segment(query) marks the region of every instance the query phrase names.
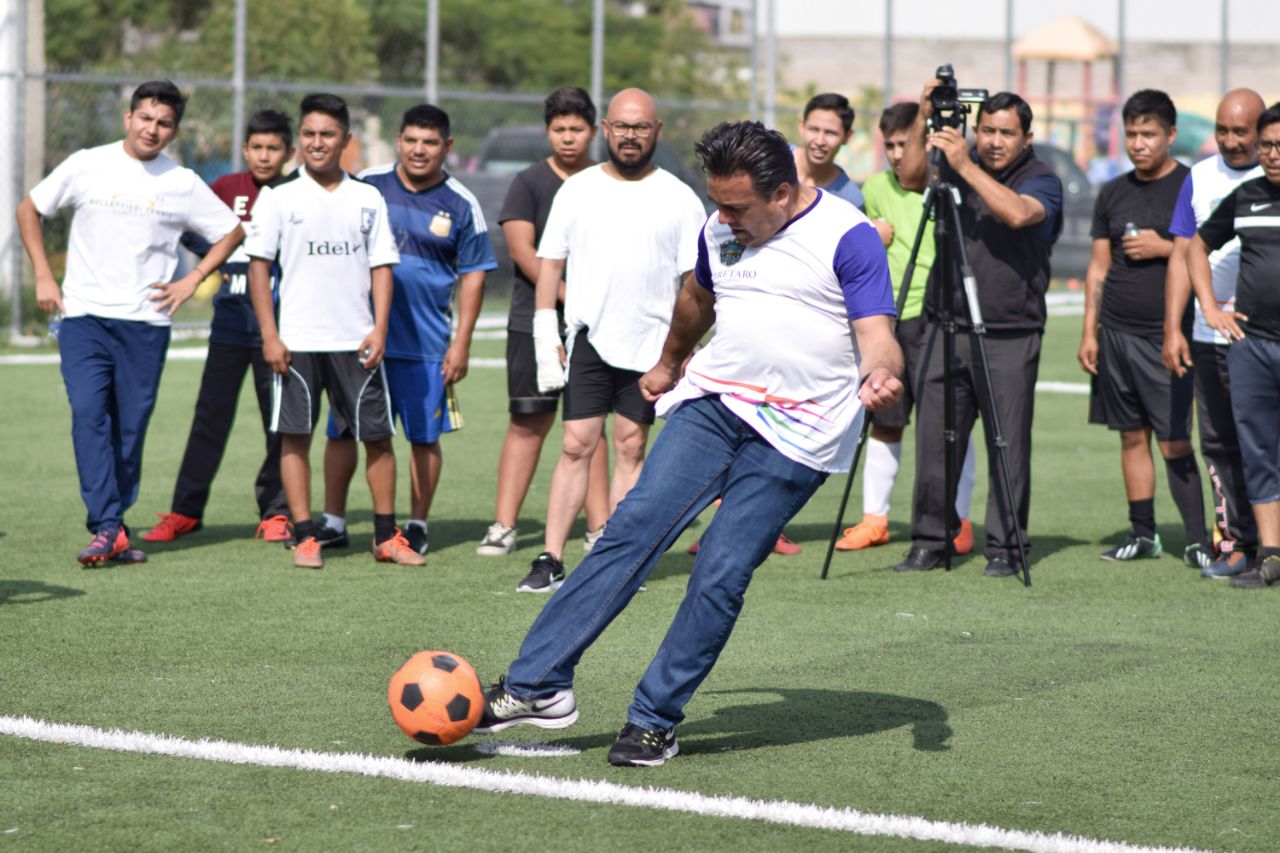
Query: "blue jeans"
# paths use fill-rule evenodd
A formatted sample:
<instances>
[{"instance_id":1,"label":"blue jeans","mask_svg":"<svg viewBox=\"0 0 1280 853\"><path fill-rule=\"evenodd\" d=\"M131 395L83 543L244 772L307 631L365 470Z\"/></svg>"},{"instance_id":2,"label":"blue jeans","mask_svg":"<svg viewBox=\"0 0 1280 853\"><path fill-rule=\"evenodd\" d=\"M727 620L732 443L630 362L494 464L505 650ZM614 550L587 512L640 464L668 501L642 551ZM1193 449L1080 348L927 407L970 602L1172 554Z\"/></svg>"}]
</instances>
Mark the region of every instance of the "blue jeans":
<instances>
[{"instance_id":1,"label":"blue jeans","mask_svg":"<svg viewBox=\"0 0 1280 853\"><path fill-rule=\"evenodd\" d=\"M146 430L153 409L170 338L170 328L141 322L86 316L64 319L59 338L62 374L72 413L72 436L82 498L87 508L86 526L91 533L121 525L126 511L135 503L138 494Z\"/></svg>"},{"instance_id":2,"label":"blue jeans","mask_svg":"<svg viewBox=\"0 0 1280 853\"><path fill-rule=\"evenodd\" d=\"M508 692L523 699L542 698L571 686L575 667L585 651L630 601L657 562L690 523L718 497L724 500L704 533L684 599L656 655L639 684L627 716L630 722L652 729L668 729L683 720L683 708L714 665L738 617L752 573L770 553L781 530L826 479L826 474L785 458L715 397L705 397L681 405L658 436L639 480L609 520L604 535L538 615L507 675Z\"/></svg>"}]
</instances>

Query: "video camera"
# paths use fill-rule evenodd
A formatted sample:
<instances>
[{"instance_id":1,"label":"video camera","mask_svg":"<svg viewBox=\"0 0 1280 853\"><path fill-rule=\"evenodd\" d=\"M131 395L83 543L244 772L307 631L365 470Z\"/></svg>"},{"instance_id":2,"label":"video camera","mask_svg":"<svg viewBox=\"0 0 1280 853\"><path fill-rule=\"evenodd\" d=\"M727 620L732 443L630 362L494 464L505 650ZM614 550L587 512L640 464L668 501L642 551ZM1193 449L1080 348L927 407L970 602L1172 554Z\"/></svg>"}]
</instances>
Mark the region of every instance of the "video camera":
<instances>
[{"instance_id":1,"label":"video camera","mask_svg":"<svg viewBox=\"0 0 1280 853\"><path fill-rule=\"evenodd\" d=\"M945 127L959 128L963 126L973 104L980 106L990 97L987 89L957 89L953 68L949 63L937 67L935 76L941 82L930 92L931 113L929 120L929 130L933 132Z\"/></svg>"}]
</instances>

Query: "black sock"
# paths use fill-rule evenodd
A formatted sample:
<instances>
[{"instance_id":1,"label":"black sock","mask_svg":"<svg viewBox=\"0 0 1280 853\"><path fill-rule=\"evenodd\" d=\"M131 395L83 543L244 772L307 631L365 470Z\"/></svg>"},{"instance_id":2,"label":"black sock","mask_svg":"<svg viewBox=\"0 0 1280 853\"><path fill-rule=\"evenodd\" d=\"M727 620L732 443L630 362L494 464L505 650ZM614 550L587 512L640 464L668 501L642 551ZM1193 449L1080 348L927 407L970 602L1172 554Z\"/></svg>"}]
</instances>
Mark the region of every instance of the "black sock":
<instances>
[{"instance_id":1,"label":"black sock","mask_svg":"<svg viewBox=\"0 0 1280 853\"><path fill-rule=\"evenodd\" d=\"M391 539L395 536L396 532L395 515L391 514L383 515L379 514L374 514L375 540L375 544L381 544Z\"/></svg>"},{"instance_id":2,"label":"black sock","mask_svg":"<svg viewBox=\"0 0 1280 853\"><path fill-rule=\"evenodd\" d=\"M1155 525L1154 498L1129 502L1129 517L1133 531L1136 535L1150 539L1155 537Z\"/></svg>"},{"instance_id":3,"label":"black sock","mask_svg":"<svg viewBox=\"0 0 1280 853\"><path fill-rule=\"evenodd\" d=\"M1271 556L1280 557L1280 547L1272 547L1260 546L1257 552L1257 556L1259 561Z\"/></svg>"},{"instance_id":4,"label":"black sock","mask_svg":"<svg viewBox=\"0 0 1280 853\"><path fill-rule=\"evenodd\" d=\"M1187 545L1198 544L1210 546L1205 525L1205 516L1200 472L1193 452L1180 457L1166 460L1166 466L1170 491L1183 521Z\"/></svg>"},{"instance_id":5,"label":"black sock","mask_svg":"<svg viewBox=\"0 0 1280 853\"><path fill-rule=\"evenodd\" d=\"M315 536L315 523L311 518L301 521L294 522L294 534L296 542L302 542Z\"/></svg>"}]
</instances>

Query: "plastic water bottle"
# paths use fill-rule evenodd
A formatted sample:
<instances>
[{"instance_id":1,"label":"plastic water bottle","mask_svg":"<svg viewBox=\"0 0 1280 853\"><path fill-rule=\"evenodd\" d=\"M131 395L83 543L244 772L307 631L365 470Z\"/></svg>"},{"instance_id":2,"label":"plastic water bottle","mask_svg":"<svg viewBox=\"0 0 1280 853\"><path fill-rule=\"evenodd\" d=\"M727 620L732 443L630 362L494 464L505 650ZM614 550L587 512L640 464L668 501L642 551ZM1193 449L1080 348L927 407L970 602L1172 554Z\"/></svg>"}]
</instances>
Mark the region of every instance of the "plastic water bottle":
<instances>
[{"instance_id":1,"label":"plastic water bottle","mask_svg":"<svg viewBox=\"0 0 1280 853\"><path fill-rule=\"evenodd\" d=\"M1134 237L1139 236L1140 230L1136 224L1132 222L1126 222L1124 228L1124 235L1128 237Z\"/></svg>"},{"instance_id":2,"label":"plastic water bottle","mask_svg":"<svg viewBox=\"0 0 1280 853\"><path fill-rule=\"evenodd\" d=\"M64 317L63 312L59 311L51 315L48 322L48 335L51 340L58 341Z\"/></svg>"}]
</instances>

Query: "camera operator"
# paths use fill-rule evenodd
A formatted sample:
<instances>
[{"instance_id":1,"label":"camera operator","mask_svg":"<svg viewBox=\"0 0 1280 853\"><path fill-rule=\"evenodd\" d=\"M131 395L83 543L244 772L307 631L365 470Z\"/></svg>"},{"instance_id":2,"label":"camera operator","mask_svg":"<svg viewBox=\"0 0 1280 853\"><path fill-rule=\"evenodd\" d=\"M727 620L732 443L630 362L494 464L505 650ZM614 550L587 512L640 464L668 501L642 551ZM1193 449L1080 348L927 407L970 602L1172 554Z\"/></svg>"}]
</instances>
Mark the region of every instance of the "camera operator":
<instances>
[{"instance_id":1,"label":"camera operator","mask_svg":"<svg viewBox=\"0 0 1280 853\"><path fill-rule=\"evenodd\" d=\"M963 199L959 210L965 248L977 282L977 294L986 328L985 338L993 398L1006 440L1006 456L1018 520L1025 541L1029 509L1031 438L1034 392L1046 313L1044 295L1048 284L1050 251L1062 228L1062 184L1054 172L1034 155L1030 127L1033 113L1026 101L1014 93L1000 92L983 102L976 115L976 144L972 152L963 134L963 121L934 121L928 147L939 150ZM917 459L913 505L912 546L896 571L919 571L935 568L944 558L948 509L955 496L944 492L944 367L941 328L943 299L950 299L957 326L953 375L956 405L954 427L959 440L956 461L963 458L978 409L978 394L986 392L957 267L958 257L952 252L952 264L934 263L926 289L927 340L918 394ZM986 575L1009 576L1018 570L1017 538L1003 503L995 454L988 454L990 484L986 520ZM939 79L925 85L917 121L923 126L934 111L933 91Z\"/></svg>"}]
</instances>

